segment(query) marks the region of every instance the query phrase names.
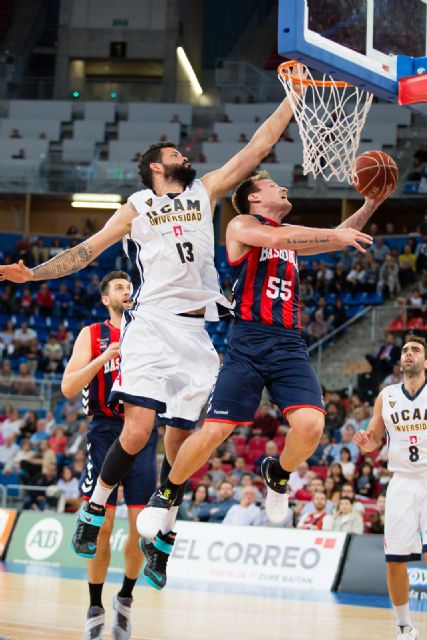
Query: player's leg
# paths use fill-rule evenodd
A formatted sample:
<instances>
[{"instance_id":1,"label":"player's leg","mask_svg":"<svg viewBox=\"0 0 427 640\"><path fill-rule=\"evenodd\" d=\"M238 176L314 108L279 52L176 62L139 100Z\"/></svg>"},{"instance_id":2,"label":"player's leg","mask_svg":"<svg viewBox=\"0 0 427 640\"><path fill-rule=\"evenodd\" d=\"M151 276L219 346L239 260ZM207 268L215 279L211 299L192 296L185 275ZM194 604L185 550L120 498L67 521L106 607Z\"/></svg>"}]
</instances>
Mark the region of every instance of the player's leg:
<instances>
[{"instance_id":1,"label":"player's leg","mask_svg":"<svg viewBox=\"0 0 427 640\"><path fill-rule=\"evenodd\" d=\"M141 510L140 506L136 507L129 506L128 512L129 533L124 547L125 567L124 577L122 586L120 590L113 598L113 611L112 636L113 640L130 640L132 631L131 626L131 607L133 600L133 590L140 572L143 562L143 556L139 544L139 535L136 528L136 523L137 517Z\"/></svg>"},{"instance_id":2,"label":"player's leg","mask_svg":"<svg viewBox=\"0 0 427 640\"><path fill-rule=\"evenodd\" d=\"M407 571L407 561L420 559L421 546L420 535L420 527L423 523L421 513L421 523L417 495L417 478L403 478L395 475L389 483L386 499L384 544L387 567L387 582L390 599L392 603L396 619L398 640L412 640L418 638L418 632L412 625L409 607L409 581Z\"/></svg>"},{"instance_id":3,"label":"player's leg","mask_svg":"<svg viewBox=\"0 0 427 640\"><path fill-rule=\"evenodd\" d=\"M115 512L113 508L107 510L105 520L99 532L97 551L94 559L87 562L88 585L89 589L90 602L85 626L84 637L85 640L93 640L104 637L105 615L102 599L102 592L110 561L110 537L113 529Z\"/></svg>"},{"instance_id":4,"label":"player's leg","mask_svg":"<svg viewBox=\"0 0 427 640\"><path fill-rule=\"evenodd\" d=\"M168 513L185 482L208 460L212 453L233 431L236 424L246 424L251 423L260 400L264 382L263 378L250 361L236 356L232 348L227 353L208 403L207 417L203 426L182 443L168 478L150 500L149 504L139 517L138 528L142 535L152 537L159 530L164 531L168 520Z\"/></svg>"},{"instance_id":5,"label":"player's leg","mask_svg":"<svg viewBox=\"0 0 427 640\"><path fill-rule=\"evenodd\" d=\"M194 431L193 423L190 422L185 425L184 423L179 427L168 424L166 426L164 441L165 453L160 472L160 484L163 485L167 480L173 464L182 445ZM183 502L185 490L185 485L184 483L178 493L173 506L170 510L169 515L169 521L166 525L166 529L165 533L172 531L174 527L179 507Z\"/></svg>"},{"instance_id":6,"label":"player's leg","mask_svg":"<svg viewBox=\"0 0 427 640\"><path fill-rule=\"evenodd\" d=\"M275 523L283 522L286 517L288 506L287 484L290 474L294 470L313 453L317 446L324 428L324 406L321 388L310 362L304 344L298 334L292 335L281 343L279 341L269 355L268 362L271 372L271 378L267 386L273 400L281 409L290 424L290 429L286 437L285 446L278 460L273 458L266 458L261 467L261 473L267 485L266 512L270 520Z\"/></svg>"},{"instance_id":7,"label":"player's leg","mask_svg":"<svg viewBox=\"0 0 427 640\"><path fill-rule=\"evenodd\" d=\"M110 495L121 479L130 469L137 453L145 446L152 432L155 418L155 410L148 408L125 403L125 420L122 432L110 447L105 457L96 485L89 502L80 510L77 528L73 538L73 546L76 553L85 557L94 557L96 550L98 532L104 521L105 513L105 506Z\"/></svg>"}]
</instances>

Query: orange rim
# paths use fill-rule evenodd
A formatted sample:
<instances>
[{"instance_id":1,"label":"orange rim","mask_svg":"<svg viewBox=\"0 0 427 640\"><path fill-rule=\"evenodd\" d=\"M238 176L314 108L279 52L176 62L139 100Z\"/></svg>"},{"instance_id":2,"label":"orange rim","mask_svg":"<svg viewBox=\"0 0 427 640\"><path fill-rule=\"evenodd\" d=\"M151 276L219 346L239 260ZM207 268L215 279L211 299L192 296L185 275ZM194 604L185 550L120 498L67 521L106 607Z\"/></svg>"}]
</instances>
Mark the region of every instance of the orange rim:
<instances>
[{"instance_id":1,"label":"orange rim","mask_svg":"<svg viewBox=\"0 0 427 640\"><path fill-rule=\"evenodd\" d=\"M336 81L318 80L303 78L292 78L290 74L289 69L290 69L297 64L302 64L295 60L292 60L281 63L278 68L278 72L286 81L290 80L294 84L302 84L307 86L328 87L334 87L343 88L352 87L352 85L343 81Z\"/></svg>"}]
</instances>

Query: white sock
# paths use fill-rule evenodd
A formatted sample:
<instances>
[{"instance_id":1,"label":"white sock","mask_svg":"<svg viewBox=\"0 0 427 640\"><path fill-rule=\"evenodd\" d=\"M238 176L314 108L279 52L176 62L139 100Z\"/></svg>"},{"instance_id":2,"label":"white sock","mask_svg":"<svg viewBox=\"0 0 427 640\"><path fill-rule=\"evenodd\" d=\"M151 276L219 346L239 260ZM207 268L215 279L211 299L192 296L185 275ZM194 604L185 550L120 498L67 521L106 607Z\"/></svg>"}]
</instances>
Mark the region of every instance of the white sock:
<instances>
[{"instance_id":1,"label":"white sock","mask_svg":"<svg viewBox=\"0 0 427 640\"><path fill-rule=\"evenodd\" d=\"M177 515L179 507L178 506L174 506L172 507L171 507L168 514L168 518L164 529L162 532L164 534L168 533L173 530L177 517Z\"/></svg>"},{"instance_id":2,"label":"white sock","mask_svg":"<svg viewBox=\"0 0 427 640\"><path fill-rule=\"evenodd\" d=\"M393 606L396 616L398 626L412 626L409 608L409 601L406 604L398 606Z\"/></svg>"},{"instance_id":3,"label":"white sock","mask_svg":"<svg viewBox=\"0 0 427 640\"><path fill-rule=\"evenodd\" d=\"M101 485L98 478L95 488L91 497L90 501L98 505L105 506L108 499L114 488L107 488Z\"/></svg>"}]
</instances>

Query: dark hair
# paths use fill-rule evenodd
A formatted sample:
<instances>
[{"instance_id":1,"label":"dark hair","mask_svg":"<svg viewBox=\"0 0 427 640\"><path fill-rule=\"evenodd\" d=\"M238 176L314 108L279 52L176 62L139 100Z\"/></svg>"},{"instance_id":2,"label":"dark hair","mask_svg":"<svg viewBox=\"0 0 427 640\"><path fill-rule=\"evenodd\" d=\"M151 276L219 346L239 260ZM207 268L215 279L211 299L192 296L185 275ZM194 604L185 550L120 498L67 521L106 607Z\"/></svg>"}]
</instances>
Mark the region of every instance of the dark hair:
<instances>
[{"instance_id":1,"label":"dark hair","mask_svg":"<svg viewBox=\"0 0 427 640\"><path fill-rule=\"evenodd\" d=\"M421 344L424 348L425 353L425 357L427 360L427 343L424 337L416 335L410 335L405 337L405 345L409 342L415 342Z\"/></svg>"},{"instance_id":2,"label":"dark hair","mask_svg":"<svg viewBox=\"0 0 427 640\"><path fill-rule=\"evenodd\" d=\"M346 452L349 458L349 461L351 461L351 454L350 450L346 447L342 447L340 453L340 454L344 452Z\"/></svg>"},{"instance_id":3,"label":"dark hair","mask_svg":"<svg viewBox=\"0 0 427 640\"><path fill-rule=\"evenodd\" d=\"M201 487L205 489L206 493L206 496L204 501L209 501L208 488L205 484L201 483L200 483L196 485L192 493L192 495L191 500L194 502L196 495L197 490Z\"/></svg>"},{"instance_id":4,"label":"dark hair","mask_svg":"<svg viewBox=\"0 0 427 640\"><path fill-rule=\"evenodd\" d=\"M239 214L249 214L250 206L248 199L249 195L258 191L257 181L269 179L269 174L265 171L260 171L241 182L236 189L232 197L232 205Z\"/></svg>"},{"instance_id":5,"label":"dark hair","mask_svg":"<svg viewBox=\"0 0 427 640\"><path fill-rule=\"evenodd\" d=\"M118 270L120 271L113 271L105 275L101 281L99 287L100 287L101 295L107 295L108 291L109 284L112 280L119 279L124 279L131 283L131 277L124 271Z\"/></svg>"},{"instance_id":6,"label":"dark hair","mask_svg":"<svg viewBox=\"0 0 427 640\"><path fill-rule=\"evenodd\" d=\"M141 154L138 164L139 174L141 178L143 185L147 188L153 189L152 174L150 167L151 162L157 163L161 162L161 150L165 148L177 148L177 143L169 141L155 143L149 146L148 149Z\"/></svg>"},{"instance_id":7,"label":"dark hair","mask_svg":"<svg viewBox=\"0 0 427 640\"><path fill-rule=\"evenodd\" d=\"M347 496L340 496L339 500L341 500L339 501L345 500L351 503L352 505L354 502L355 501L351 498Z\"/></svg>"}]
</instances>

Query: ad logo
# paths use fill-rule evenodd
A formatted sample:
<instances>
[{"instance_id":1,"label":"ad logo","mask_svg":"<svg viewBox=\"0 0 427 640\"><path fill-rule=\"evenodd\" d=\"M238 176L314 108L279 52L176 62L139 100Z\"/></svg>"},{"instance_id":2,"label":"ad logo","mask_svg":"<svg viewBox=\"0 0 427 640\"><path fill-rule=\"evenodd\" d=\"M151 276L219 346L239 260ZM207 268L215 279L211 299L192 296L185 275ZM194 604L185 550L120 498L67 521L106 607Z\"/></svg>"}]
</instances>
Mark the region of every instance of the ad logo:
<instances>
[{"instance_id":1,"label":"ad logo","mask_svg":"<svg viewBox=\"0 0 427 640\"><path fill-rule=\"evenodd\" d=\"M35 524L30 530L27 535L25 543L25 550L29 557L34 560L44 560L52 556L60 547L63 537L63 528L60 522L54 518L45 518Z\"/></svg>"}]
</instances>

